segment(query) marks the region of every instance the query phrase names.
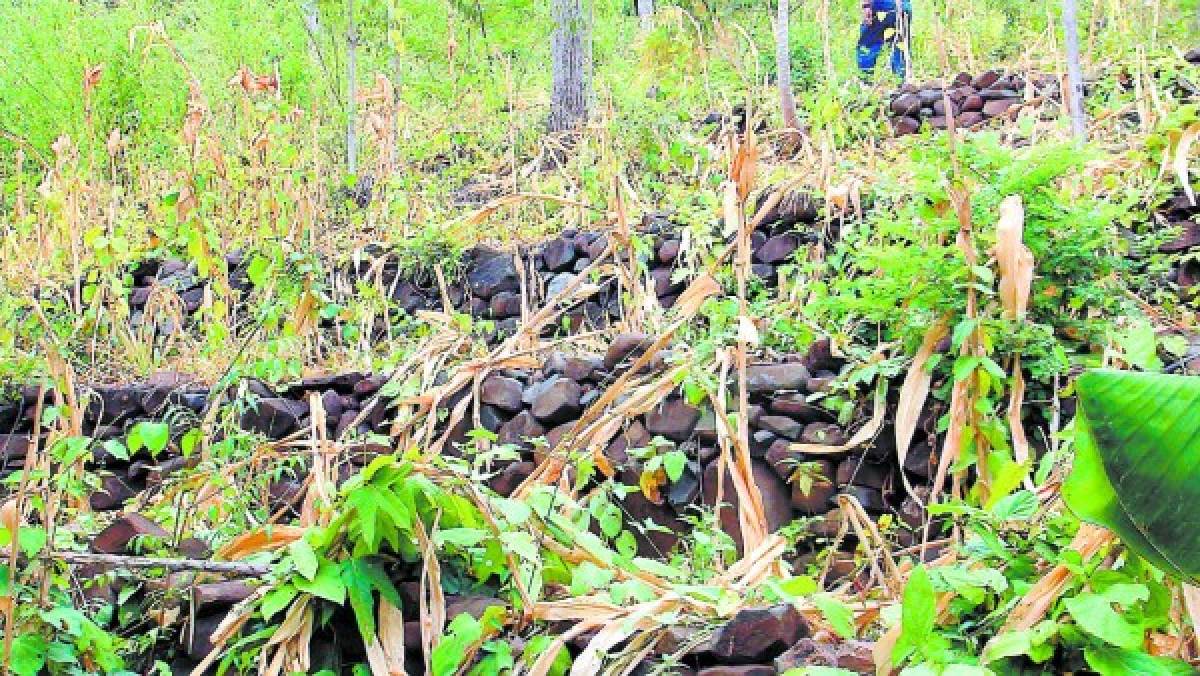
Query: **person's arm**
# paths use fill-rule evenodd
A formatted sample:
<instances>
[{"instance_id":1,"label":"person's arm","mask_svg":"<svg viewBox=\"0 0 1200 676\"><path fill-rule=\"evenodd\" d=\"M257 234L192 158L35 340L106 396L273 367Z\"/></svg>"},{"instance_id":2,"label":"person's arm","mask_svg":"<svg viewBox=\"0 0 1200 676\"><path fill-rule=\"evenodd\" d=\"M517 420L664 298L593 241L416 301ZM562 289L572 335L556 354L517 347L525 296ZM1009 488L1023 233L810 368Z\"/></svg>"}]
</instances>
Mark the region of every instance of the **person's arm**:
<instances>
[{"instance_id":1,"label":"person's arm","mask_svg":"<svg viewBox=\"0 0 1200 676\"><path fill-rule=\"evenodd\" d=\"M874 18L873 0L861 0L862 15L864 24L869 25L873 22Z\"/></svg>"}]
</instances>

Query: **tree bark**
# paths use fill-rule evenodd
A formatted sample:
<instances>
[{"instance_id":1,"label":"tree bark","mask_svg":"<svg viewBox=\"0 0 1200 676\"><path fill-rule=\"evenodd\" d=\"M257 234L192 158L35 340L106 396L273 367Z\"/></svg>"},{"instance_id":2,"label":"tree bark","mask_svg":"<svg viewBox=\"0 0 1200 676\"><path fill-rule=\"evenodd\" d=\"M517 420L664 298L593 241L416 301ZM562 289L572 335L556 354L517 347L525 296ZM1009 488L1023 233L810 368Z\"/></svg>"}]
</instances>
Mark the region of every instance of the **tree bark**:
<instances>
[{"instance_id":1,"label":"tree bark","mask_svg":"<svg viewBox=\"0 0 1200 676\"><path fill-rule=\"evenodd\" d=\"M790 46L789 31L790 17L789 0L778 0L778 11L775 29L777 85L778 86L782 117L785 127L792 129L800 129L791 80Z\"/></svg>"},{"instance_id":2,"label":"tree bark","mask_svg":"<svg viewBox=\"0 0 1200 676\"><path fill-rule=\"evenodd\" d=\"M548 127L552 133L578 128L586 120L590 90L590 68L591 54L589 17L585 13L584 0L553 0L553 10L556 26L552 39L552 87L551 108Z\"/></svg>"},{"instance_id":3,"label":"tree bark","mask_svg":"<svg viewBox=\"0 0 1200 676\"><path fill-rule=\"evenodd\" d=\"M653 0L637 0L637 11L639 18L642 31L649 31L653 29L654 25L654 4Z\"/></svg>"},{"instance_id":4,"label":"tree bark","mask_svg":"<svg viewBox=\"0 0 1200 676\"><path fill-rule=\"evenodd\" d=\"M358 39L354 17L354 0L347 0L347 72L348 90L347 113L346 141L347 153L347 170L350 175L356 175L357 168L356 97L357 93L356 70L357 43Z\"/></svg>"},{"instance_id":5,"label":"tree bark","mask_svg":"<svg viewBox=\"0 0 1200 676\"><path fill-rule=\"evenodd\" d=\"M1062 15L1068 74L1068 88L1065 98L1071 117L1073 135L1077 144L1082 146L1086 141L1086 126L1083 99L1083 81L1080 54L1076 0L1063 0Z\"/></svg>"}]
</instances>

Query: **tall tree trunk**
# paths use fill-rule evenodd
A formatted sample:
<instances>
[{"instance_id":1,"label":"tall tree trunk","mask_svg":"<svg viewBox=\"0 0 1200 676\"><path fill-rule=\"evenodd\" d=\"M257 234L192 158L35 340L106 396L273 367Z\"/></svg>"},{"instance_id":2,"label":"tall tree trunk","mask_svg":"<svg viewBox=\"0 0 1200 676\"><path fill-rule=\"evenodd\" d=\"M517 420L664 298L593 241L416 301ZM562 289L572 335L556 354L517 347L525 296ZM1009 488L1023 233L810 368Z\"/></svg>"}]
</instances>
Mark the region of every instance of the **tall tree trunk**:
<instances>
[{"instance_id":1,"label":"tall tree trunk","mask_svg":"<svg viewBox=\"0 0 1200 676\"><path fill-rule=\"evenodd\" d=\"M354 17L354 0L347 0L347 72L348 90L347 113L346 141L347 153L347 170L350 175L355 175L357 171L357 155L356 108L357 85L356 80L356 69L357 43L358 39Z\"/></svg>"},{"instance_id":2,"label":"tall tree trunk","mask_svg":"<svg viewBox=\"0 0 1200 676\"><path fill-rule=\"evenodd\" d=\"M789 0L778 0L778 11L775 29L777 85L778 86L782 117L785 127L792 129L799 129L799 125L795 101L792 89L791 76L789 26L790 20Z\"/></svg>"},{"instance_id":3,"label":"tall tree trunk","mask_svg":"<svg viewBox=\"0 0 1200 676\"><path fill-rule=\"evenodd\" d=\"M653 29L654 23L654 4L653 0L637 0L637 11L639 18L642 31L649 31Z\"/></svg>"},{"instance_id":4,"label":"tall tree trunk","mask_svg":"<svg viewBox=\"0 0 1200 676\"><path fill-rule=\"evenodd\" d=\"M587 119L590 90L590 33L589 18L585 13L584 0L553 0L553 10L556 26L552 39L553 80L550 117L547 125L552 133L577 128Z\"/></svg>"},{"instance_id":5,"label":"tall tree trunk","mask_svg":"<svg viewBox=\"0 0 1200 676\"><path fill-rule=\"evenodd\" d=\"M1068 74L1068 90L1065 98L1071 117L1073 135L1077 144L1082 146L1086 141L1086 127L1083 97L1083 81L1080 54L1076 0L1063 0L1062 15Z\"/></svg>"}]
</instances>

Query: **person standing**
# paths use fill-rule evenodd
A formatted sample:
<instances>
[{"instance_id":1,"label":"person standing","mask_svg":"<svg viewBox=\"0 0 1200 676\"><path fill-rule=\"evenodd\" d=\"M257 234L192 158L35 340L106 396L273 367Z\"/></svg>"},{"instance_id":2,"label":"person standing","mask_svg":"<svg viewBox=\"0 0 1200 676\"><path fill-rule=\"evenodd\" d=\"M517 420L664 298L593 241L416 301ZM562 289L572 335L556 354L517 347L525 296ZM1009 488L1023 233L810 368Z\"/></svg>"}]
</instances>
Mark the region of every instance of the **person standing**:
<instances>
[{"instance_id":1,"label":"person standing","mask_svg":"<svg viewBox=\"0 0 1200 676\"><path fill-rule=\"evenodd\" d=\"M885 47L891 50L891 70L902 79L906 79L910 58L910 29L912 13L911 0L862 0L863 17L857 49L857 59L860 70L866 77L872 74L881 53Z\"/></svg>"}]
</instances>

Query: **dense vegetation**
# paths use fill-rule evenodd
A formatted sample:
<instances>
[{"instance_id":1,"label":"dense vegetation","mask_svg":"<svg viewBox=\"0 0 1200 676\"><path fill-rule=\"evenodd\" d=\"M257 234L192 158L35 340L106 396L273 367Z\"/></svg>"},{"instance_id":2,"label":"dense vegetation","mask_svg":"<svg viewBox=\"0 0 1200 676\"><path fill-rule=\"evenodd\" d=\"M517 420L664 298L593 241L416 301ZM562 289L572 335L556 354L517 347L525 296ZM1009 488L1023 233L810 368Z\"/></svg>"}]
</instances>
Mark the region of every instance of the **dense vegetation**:
<instances>
[{"instance_id":1,"label":"dense vegetation","mask_svg":"<svg viewBox=\"0 0 1200 676\"><path fill-rule=\"evenodd\" d=\"M3 665L13 673L819 674L1191 673L1200 660L1194 495L1200 215L1194 195L1200 121L1198 2L1094 0L1078 7L1087 139L1071 133L1060 2L915 0L910 78L858 72L854 47L862 14L858 0L794 3L786 42L799 129L779 109L776 6L743 0L659 2L648 19L630 1L586 1L592 89L585 124L560 134L546 130L557 76L555 0L189 1L15 1L0 5L0 305L0 619Z\"/></svg>"}]
</instances>

